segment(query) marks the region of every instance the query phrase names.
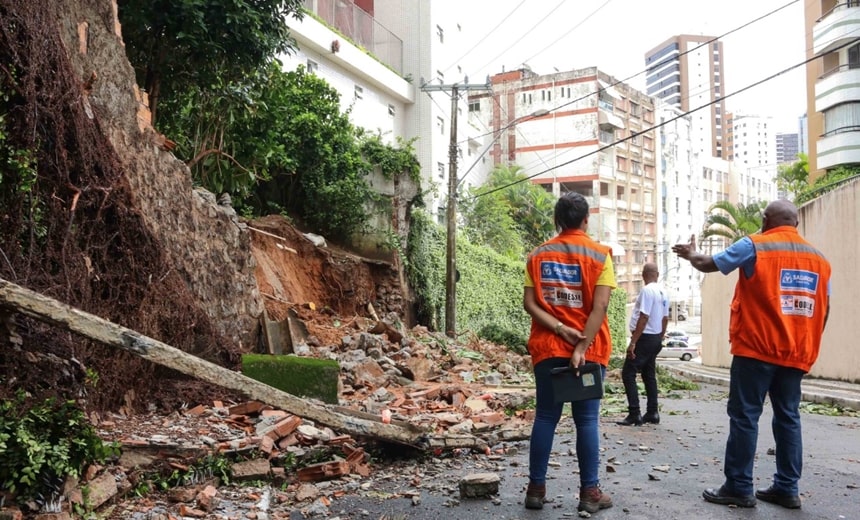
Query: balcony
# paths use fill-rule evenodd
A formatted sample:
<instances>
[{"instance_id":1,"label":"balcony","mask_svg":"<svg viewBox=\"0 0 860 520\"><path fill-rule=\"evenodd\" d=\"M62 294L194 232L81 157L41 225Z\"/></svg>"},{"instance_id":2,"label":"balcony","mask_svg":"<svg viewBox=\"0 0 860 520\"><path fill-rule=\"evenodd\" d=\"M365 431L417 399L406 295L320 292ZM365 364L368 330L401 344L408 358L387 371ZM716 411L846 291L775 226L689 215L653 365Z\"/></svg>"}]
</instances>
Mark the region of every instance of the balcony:
<instances>
[{"instance_id":1,"label":"balcony","mask_svg":"<svg viewBox=\"0 0 860 520\"><path fill-rule=\"evenodd\" d=\"M860 64L844 64L822 75L815 85L815 108L817 112L822 112L841 103L860 100Z\"/></svg>"},{"instance_id":2,"label":"balcony","mask_svg":"<svg viewBox=\"0 0 860 520\"><path fill-rule=\"evenodd\" d=\"M351 0L303 0L303 7L308 11L313 13L342 34L351 39L353 43L369 52L382 62L392 68L399 74L403 75L403 41L378 22L368 13L355 5Z\"/></svg>"},{"instance_id":3,"label":"balcony","mask_svg":"<svg viewBox=\"0 0 860 520\"><path fill-rule=\"evenodd\" d=\"M824 54L856 38L860 28L860 0L846 0L838 4L819 19L813 28L813 54Z\"/></svg>"},{"instance_id":4,"label":"balcony","mask_svg":"<svg viewBox=\"0 0 860 520\"><path fill-rule=\"evenodd\" d=\"M850 126L829 132L817 140L817 162L816 167L822 169L827 169L834 168L841 165L846 165L860 163L860 126Z\"/></svg>"}]
</instances>

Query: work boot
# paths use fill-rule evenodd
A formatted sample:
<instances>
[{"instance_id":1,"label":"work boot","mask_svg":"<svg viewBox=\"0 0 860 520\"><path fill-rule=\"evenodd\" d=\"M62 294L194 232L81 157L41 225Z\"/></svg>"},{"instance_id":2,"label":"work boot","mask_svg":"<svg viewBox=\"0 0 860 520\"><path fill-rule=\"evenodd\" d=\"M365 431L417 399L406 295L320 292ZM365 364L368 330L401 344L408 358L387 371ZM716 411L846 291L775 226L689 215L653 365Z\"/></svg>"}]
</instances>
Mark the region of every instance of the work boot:
<instances>
[{"instance_id":1,"label":"work boot","mask_svg":"<svg viewBox=\"0 0 860 520\"><path fill-rule=\"evenodd\" d=\"M643 422L643 418L639 412L630 412L625 419L616 423L624 426L640 426Z\"/></svg>"},{"instance_id":2,"label":"work boot","mask_svg":"<svg viewBox=\"0 0 860 520\"><path fill-rule=\"evenodd\" d=\"M660 422L660 417L657 411L649 412L642 416L642 423L659 424Z\"/></svg>"},{"instance_id":3,"label":"work boot","mask_svg":"<svg viewBox=\"0 0 860 520\"><path fill-rule=\"evenodd\" d=\"M527 488L525 502L525 509L542 509L545 500L546 490L545 484L540 484L540 485L529 483Z\"/></svg>"},{"instance_id":4,"label":"work boot","mask_svg":"<svg viewBox=\"0 0 860 520\"><path fill-rule=\"evenodd\" d=\"M797 509L801 508L801 500L798 495L786 494L782 493L772 485L767 488L761 488L755 491L756 498L766 502L776 504L789 509Z\"/></svg>"},{"instance_id":5,"label":"work boot","mask_svg":"<svg viewBox=\"0 0 860 520\"><path fill-rule=\"evenodd\" d=\"M613 503L611 498L608 494L604 492L597 486L586 488L580 488L580 501L577 510L580 511L585 511L589 513L595 513L602 509L606 509L612 507Z\"/></svg>"}]
</instances>

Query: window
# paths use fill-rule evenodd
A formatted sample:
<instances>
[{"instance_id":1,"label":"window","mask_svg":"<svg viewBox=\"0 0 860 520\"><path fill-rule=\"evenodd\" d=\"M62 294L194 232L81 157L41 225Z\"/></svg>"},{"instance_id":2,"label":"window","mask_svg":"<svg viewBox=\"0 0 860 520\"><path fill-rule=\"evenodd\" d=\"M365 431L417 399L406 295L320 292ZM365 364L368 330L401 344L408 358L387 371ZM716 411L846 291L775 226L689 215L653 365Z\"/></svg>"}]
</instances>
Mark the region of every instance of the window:
<instances>
[{"instance_id":1,"label":"window","mask_svg":"<svg viewBox=\"0 0 860 520\"><path fill-rule=\"evenodd\" d=\"M641 107L637 103L631 102L630 103L630 115L637 118L641 117Z\"/></svg>"},{"instance_id":2,"label":"window","mask_svg":"<svg viewBox=\"0 0 860 520\"><path fill-rule=\"evenodd\" d=\"M437 126L439 129L441 134L444 135L445 133L445 126L443 118L439 117L437 117Z\"/></svg>"},{"instance_id":3,"label":"window","mask_svg":"<svg viewBox=\"0 0 860 520\"><path fill-rule=\"evenodd\" d=\"M318 63L308 58L307 63L307 69L308 73L315 73L318 69Z\"/></svg>"},{"instance_id":4,"label":"window","mask_svg":"<svg viewBox=\"0 0 860 520\"><path fill-rule=\"evenodd\" d=\"M601 181L600 186L600 196L605 197L609 195L609 184Z\"/></svg>"},{"instance_id":5,"label":"window","mask_svg":"<svg viewBox=\"0 0 860 520\"><path fill-rule=\"evenodd\" d=\"M444 31L441 26L437 25L437 35L439 39L440 43L444 43Z\"/></svg>"},{"instance_id":6,"label":"window","mask_svg":"<svg viewBox=\"0 0 860 520\"><path fill-rule=\"evenodd\" d=\"M363 89L360 85L355 85L354 88L354 95L355 99L362 99L363 97Z\"/></svg>"},{"instance_id":7,"label":"window","mask_svg":"<svg viewBox=\"0 0 860 520\"><path fill-rule=\"evenodd\" d=\"M469 101L468 108L470 113L471 112L475 112L480 111L480 103L479 99L474 101Z\"/></svg>"},{"instance_id":8,"label":"window","mask_svg":"<svg viewBox=\"0 0 860 520\"><path fill-rule=\"evenodd\" d=\"M860 44L852 45L848 50L848 67L851 69L860 68Z\"/></svg>"},{"instance_id":9,"label":"window","mask_svg":"<svg viewBox=\"0 0 860 520\"><path fill-rule=\"evenodd\" d=\"M437 165L438 174L439 178L444 178L445 176L445 164L441 162L438 162Z\"/></svg>"},{"instance_id":10,"label":"window","mask_svg":"<svg viewBox=\"0 0 860 520\"><path fill-rule=\"evenodd\" d=\"M396 109L394 105L392 104L388 104L388 114L391 116L395 116L396 114Z\"/></svg>"}]
</instances>

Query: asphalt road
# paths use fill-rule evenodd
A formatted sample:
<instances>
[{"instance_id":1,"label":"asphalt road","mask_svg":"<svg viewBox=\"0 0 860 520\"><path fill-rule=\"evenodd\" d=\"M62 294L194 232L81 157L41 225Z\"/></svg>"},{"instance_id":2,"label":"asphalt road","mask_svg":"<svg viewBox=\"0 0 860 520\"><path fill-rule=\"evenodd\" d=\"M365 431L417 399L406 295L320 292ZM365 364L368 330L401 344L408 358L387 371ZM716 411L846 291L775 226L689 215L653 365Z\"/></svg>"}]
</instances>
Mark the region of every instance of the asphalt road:
<instances>
[{"instance_id":1,"label":"asphalt road","mask_svg":"<svg viewBox=\"0 0 860 520\"><path fill-rule=\"evenodd\" d=\"M602 487L613 496L615 507L595 514L596 518L615 519L795 519L860 519L860 418L803 414L805 443L804 476L801 482L802 510L788 510L762 501L753 509L741 509L704 503L701 490L722 484L722 463L727 427L725 411L726 388L704 384L699 391L681 393L677 399L663 399L660 426L624 427L614 424L621 416L602 419ZM573 450L575 436L567 419L557 436L551 461L548 495L554 500L541 511L525 510L522 503L527 476L527 442L509 443L512 453L496 457L467 455L418 463L411 461L377 469L360 494L335 499L328 510L329 517L386 519L553 519L576 518L578 478ZM496 498L459 500L458 485L460 478L472 472L497 472L501 477L500 494ZM769 486L775 458L767 452L773 445L770 427L771 413L766 409L761 421L755 475L758 487ZM290 517L303 518L298 510Z\"/></svg>"}]
</instances>

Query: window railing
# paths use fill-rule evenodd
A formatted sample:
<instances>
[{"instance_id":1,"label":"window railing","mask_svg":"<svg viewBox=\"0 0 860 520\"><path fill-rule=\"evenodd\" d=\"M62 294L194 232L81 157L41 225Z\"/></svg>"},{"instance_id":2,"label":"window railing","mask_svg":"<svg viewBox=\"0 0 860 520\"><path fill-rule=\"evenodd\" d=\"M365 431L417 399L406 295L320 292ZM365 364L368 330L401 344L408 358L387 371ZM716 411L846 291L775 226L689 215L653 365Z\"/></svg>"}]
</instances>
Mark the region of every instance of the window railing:
<instances>
[{"instance_id":1,"label":"window railing","mask_svg":"<svg viewBox=\"0 0 860 520\"><path fill-rule=\"evenodd\" d=\"M842 64L827 71L818 77L818 80L822 80L828 77L836 74L845 70L860 69L860 62L856 63L850 63Z\"/></svg>"},{"instance_id":2,"label":"window railing","mask_svg":"<svg viewBox=\"0 0 860 520\"><path fill-rule=\"evenodd\" d=\"M315 14L358 46L370 52L379 60L393 69L399 74L403 74L403 41L377 21L371 15L348 0L304 0L303 5L305 9Z\"/></svg>"},{"instance_id":3,"label":"window railing","mask_svg":"<svg viewBox=\"0 0 860 520\"><path fill-rule=\"evenodd\" d=\"M835 12L841 9L845 8L849 8L860 7L860 0L848 0L841 3L837 3L833 8L822 14L822 16L816 22L820 22Z\"/></svg>"}]
</instances>

